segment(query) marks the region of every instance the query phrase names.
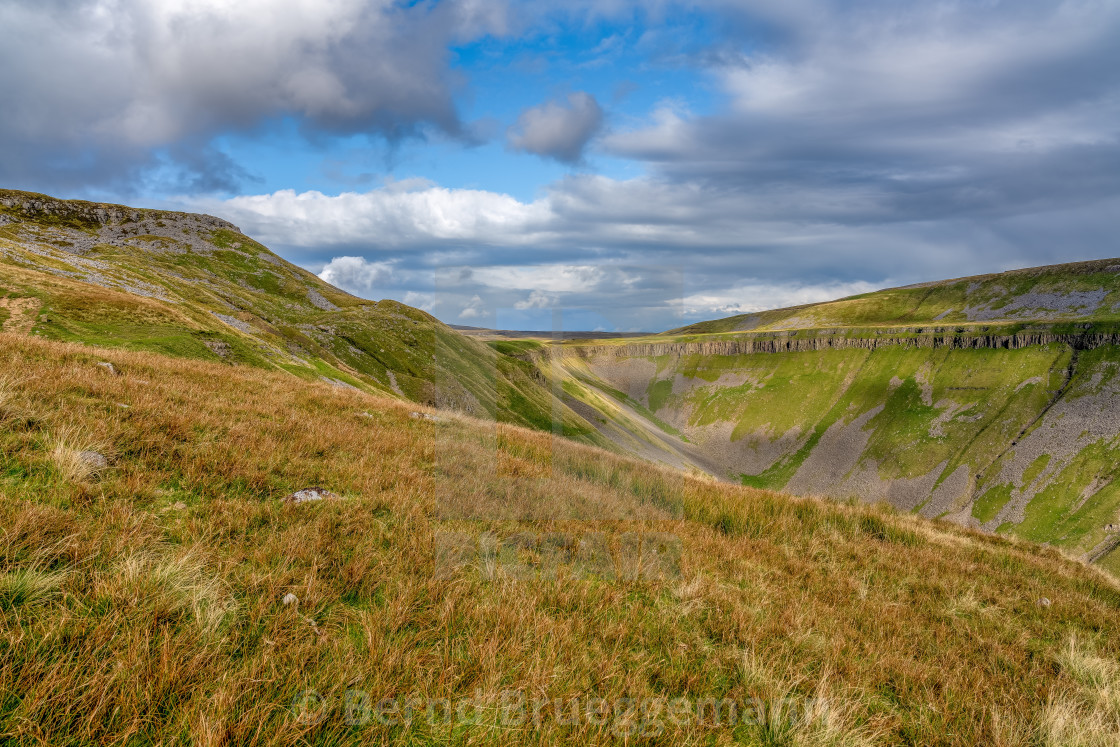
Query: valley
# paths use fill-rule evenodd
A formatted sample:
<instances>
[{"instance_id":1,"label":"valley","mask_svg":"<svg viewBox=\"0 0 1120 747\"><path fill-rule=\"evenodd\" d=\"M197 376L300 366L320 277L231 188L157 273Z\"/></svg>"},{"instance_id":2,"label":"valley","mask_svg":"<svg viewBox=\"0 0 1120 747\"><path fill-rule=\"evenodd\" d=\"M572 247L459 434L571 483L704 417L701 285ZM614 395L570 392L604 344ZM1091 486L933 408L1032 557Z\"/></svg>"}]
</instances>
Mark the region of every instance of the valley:
<instances>
[{"instance_id":1,"label":"valley","mask_svg":"<svg viewBox=\"0 0 1120 747\"><path fill-rule=\"evenodd\" d=\"M1060 546L1116 569L1120 490L1113 486L1120 439L1120 337L1113 309L1117 302L1116 261L1110 260L953 282L927 289L903 289L792 311L777 311L686 328L636 341L570 342L530 352L527 356L563 372L565 394L595 411L588 419L620 447L675 466L699 470L722 479L804 495L889 503L898 509ZM1033 301L1006 303L1008 317L947 325L948 303L987 308L997 290L1018 283L1034 284ZM915 308L931 305L930 296L945 297L926 311L921 326L897 326L920 311L887 314L903 293L921 297ZM804 328L807 318L834 325L823 329ZM706 331L735 327L753 331Z\"/></svg>"},{"instance_id":2,"label":"valley","mask_svg":"<svg viewBox=\"0 0 1120 747\"><path fill-rule=\"evenodd\" d=\"M893 304L868 295L847 320L826 304L652 335L550 339L482 330L457 331L399 302L361 300L286 262L221 219L2 192L0 209L0 732L5 740L42 743L505 744L725 743L803 745L1114 744L1120 673L1114 629L1120 621L1114 471L1120 407L1112 270L1047 269L1050 285L1072 276L1091 309L1038 290L1030 318L924 322L865 311ZM534 708L532 718L509 713L510 698Z\"/></svg>"}]
</instances>

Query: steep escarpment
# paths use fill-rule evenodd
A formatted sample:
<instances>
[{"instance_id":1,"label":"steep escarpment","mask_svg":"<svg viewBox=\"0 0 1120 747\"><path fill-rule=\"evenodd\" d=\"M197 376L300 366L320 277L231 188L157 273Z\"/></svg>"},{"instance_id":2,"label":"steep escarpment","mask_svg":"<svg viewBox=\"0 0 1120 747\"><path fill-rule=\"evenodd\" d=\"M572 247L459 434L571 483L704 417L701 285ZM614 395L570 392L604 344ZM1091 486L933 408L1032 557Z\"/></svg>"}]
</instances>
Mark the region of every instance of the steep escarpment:
<instances>
[{"instance_id":1,"label":"steep escarpment","mask_svg":"<svg viewBox=\"0 0 1120 747\"><path fill-rule=\"evenodd\" d=\"M1078 329L1042 328L1014 331L1001 327L964 330L960 328L861 330L842 333L837 330L816 330L809 333L796 333L756 335L738 335L732 338L709 339L697 341L661 340L610 345L575 345L543 347L531 352L538 356L616 357L623 358L670 356L720 356L852 349L873 350L886 347L972 349L1020 349L1038 345L1061 344L1077 349L1090 349L1105 345L1120 345L1120 329L1102 329L1099 325L1085 324Z\"/></svg>"}]
</instances>

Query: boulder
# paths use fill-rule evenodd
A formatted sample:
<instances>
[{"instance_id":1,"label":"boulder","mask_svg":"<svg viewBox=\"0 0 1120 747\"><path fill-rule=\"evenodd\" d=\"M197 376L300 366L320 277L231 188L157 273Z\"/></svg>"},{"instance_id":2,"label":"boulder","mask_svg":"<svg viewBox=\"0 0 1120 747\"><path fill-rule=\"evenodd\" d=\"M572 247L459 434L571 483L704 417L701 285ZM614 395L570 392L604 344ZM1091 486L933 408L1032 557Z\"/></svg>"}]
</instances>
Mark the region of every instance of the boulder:
<instances>
[{"instance_id":1,"label":"boulder","mask_svg":"<svg viewBox=\"0 0 1120 747\"><path fill-rule=\"evenodd\" d=\"M99 470L107 467L109 463L107 457L95 451L87 450L78 453L78 459L92 470Z\"/></svg>"},{"instance_id":2,"label":"boulder","mask_svg":"<svg viewBox=\"0 0 1120 747\"><path fill-rule=\"evenodd\" d=\"M325 500L339 500L340 496L324 488L316 486L298 490L284 497L281 502L292 504L299 504L310 502Z\"/></svg>"}]
</instances>

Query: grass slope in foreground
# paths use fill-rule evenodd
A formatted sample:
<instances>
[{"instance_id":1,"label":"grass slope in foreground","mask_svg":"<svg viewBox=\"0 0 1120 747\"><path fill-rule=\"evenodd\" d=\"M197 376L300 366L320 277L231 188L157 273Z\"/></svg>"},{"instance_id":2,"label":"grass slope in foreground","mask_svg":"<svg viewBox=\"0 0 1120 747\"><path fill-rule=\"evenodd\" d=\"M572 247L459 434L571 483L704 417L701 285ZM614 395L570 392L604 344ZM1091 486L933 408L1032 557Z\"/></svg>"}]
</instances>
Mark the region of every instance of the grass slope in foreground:
<instances>
[{"instance_id":1,"label":"grass slope in foreground","mask_svg":"<svg viewBox=\"0 0 1120 747\"><path fill-rule=\"evenodd\" d=\"M538 428L552 429L554 399L532 366L455 332L423 311L389 300L375 302L353 297L277 256L224 220L208 216L57 199L42 195L0 189L0 329L50 339L157 352L185 358L281 370L306 380L320 380ZM587 441L600 441L591 427L566 408L559 409L564 434Z\"/></svg>"},{"instance_id":2,"label":"grass slope in foreground","mask_svg":"<svg viewBox=\"0 0 1120 747\"><path fill-rule=\"evenodd\" d=\"M1120 590L1105 576L1050 549L862 506L833 504L693 478L526 429L451 416L440 422L412 418L407 404L261 369L0 335L0 740L44 744L558 744L1113 745L1120 739ZM447 530L521 540L523 568L543 557L526 536L601 537L612 552L597 569L561 563L556 574L521 578L435 563L436 540ZM675 534L681 541L680 572L626 581L611 570L633 532ZM415 719L348 725L343 707L346 690L419 704ZM711 717L656 708L678 698L767 705L769 719L715 723ZM547 699L539 721L503 723L501 708L514 694ZM278 497L314 483L335 490L343 499L292 507ZM310 688L324 697L321 719L297 720L290 703ZM829 707L791 725L781 706L821 697ZM426 717L442 700L470 704L471 722ZM585 715L595 697L620 709L604 719ZM77 456L87 449L106 454L110 464L97 470ZM612 521L573 521L598 509ZM623 697L651 704L643 717Z\"/></svg>"}]
</instances>

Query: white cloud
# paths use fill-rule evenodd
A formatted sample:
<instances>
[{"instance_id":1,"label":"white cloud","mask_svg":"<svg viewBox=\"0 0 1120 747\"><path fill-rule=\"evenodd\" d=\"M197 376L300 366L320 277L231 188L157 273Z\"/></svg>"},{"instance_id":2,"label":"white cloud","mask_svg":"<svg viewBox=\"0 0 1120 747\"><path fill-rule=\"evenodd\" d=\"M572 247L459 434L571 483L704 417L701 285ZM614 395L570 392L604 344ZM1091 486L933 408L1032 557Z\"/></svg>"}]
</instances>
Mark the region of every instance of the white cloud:
<instances>
[{"instance_id":1,"label":"white cloud","mask_svg":"<svg viewBox=\"0 0 1120 747\"><path fill-rule=\"evenodd\" d=\"M447 189L424 181L391 184L369 192L331 196L282 192L210 204L211 209L279 248L296 248L309 263L346 254L393 262L402 291L420 292L402 272L465 265L474 269L462 284L439 295L432 308L446 317L481 315L484 308L535 311L550 297L556 309L597 308L618 327L679 327L676 312L693 319L827 300L880 286L1101 256L1120 227L1120 144L1115 123L1120 120L1120 5L1090 0L968 3L814 2L808 0L701 0L700 5L745 22L726 24L728 55L714 47L688 61L707 68L727 99L700 116L672 99L659 104L643 127L602 135L602 111L583 93L528 109L508 134L510 147L577 162L590 140L602 136L598 148L646 166L645 175L627 180L583 173L560 179L532 201L484 190ZM748 40L733 29L766 29Z\"/></svg>"},{"instance_id":2,"label":"white cloud","mask_svg":"<svg viewBox=\"0 0 1120 747\"><path fill-rule=\"evenodd\" d=\"M593 292L604 278L605 268L592 265L546 264L542 265L483 267L475 269L472 274L473 279L490 287L510 290L535 289L541 292L558 293Z\"/></svg>"},{"instance_id":3,"label":"white cloud","mask_svg":"<svg viewBox=\"0 0 1120 747\"><path fill-rule=\"evenodd\" d=\"M527 298L514 304L514 308L518 310L542 309L554 307L557 302L557 297L553 294L547 293L539 289L536 289L531 291Z\"/></svg>"},{"instance_id":4,"label":"white cloud","mask_svg":"<svg viewBox=\"0 0 1120 747\"><path fill-rule=\"evenodd\" d=\"M201 208L218 210L239 225L250 226L266 241L298 246L338 246L358 244L388 246L403 246L447 241L494 242L530 241L546 228L550 210L544 202L523 203L510 196L481 190L455 189L428 186L423 182L408 184L397 182L384 188L362 193L347 192L337 196L328 196L316 191L301 193L285 190L265 195L235 197L223 202L196 200L192 203Z\"/></svg>"},{"instance_id":5,"label":"white cloud","mask_svg":"<svg viewBox=\"0 0 1120 747\"><path fill-rule=\"evenodd\" d=\"M430 313L435 307L435 299L434 294L430 293L411 291L407 291L404 295L402 301L407 305L424 310Z\"/></svg>"},{"instance_id":6,"label":"white cloud","mask_svg":"<svg viewBox=\"0 0 1120 747\"><path fill-rule=\"evenodd\" d=\"M463 307L458 316L462 320L474 320L489 316L483 299L478 295L474 295Z\"/></svg>"},{"instance_id":7,"label":"white cloud","mask_svg":"<svg viewBox=\"0 0 1120 747\"><path fill-rule=\"evenodd\" d=\"M603 112L593 95L584 92L574 92L567 97L566 102L552 101L523 111L516 123L507 133L507 142L511 148L568 163L576 163L582 159L584 148L603 126Z\"/></svg>"},{"instance_id":8,"label":"white cloud","mask_svg":"<svg viewBox=\"0 0 1120 747\"><path fill-rule=\"evenodd\" d=\"M822 302L872 291L882 287L863 281L840 283L835 282L805 285L801 284L777 284L755 281L714 293L698 293L687 296L682 300L683 311L686 316L709 318L757 312L777 308Z\"/></svg>"},{"instance_id":9,"label":"white cloud","mask_svg":"<svg viewBox=\"0 0 1120 747\"><path fill-rule=\"evenodd\" d=\"M331 258L319 275L321 279L335 286L354 293L367 296L390 283L392 278L392 268L389 262L370 262L361 257L349 256Z\"/></svg>"},{"instance_id":10,"label":"white cloud","mask_svg":"<svg viewBox=\"0 0 1120 747\"><path fill-rule=\"evenodd\" d=\"M0 177L12 177L57 163L58 179L83 168L86 180L126 176L129 168L152 165L153 149L170 147L169 158L179 159L182 150L198 150L214 134L253 128L272 118L295 117L311 133L380 134L393 138L430 128L457 138L465 135L453 100L458 80L449 67L449 45L509 31L508 0L450 0L436 4L406 4L388 0L153 0L16 0L0 4L0 69L20 72L0 78L0 100L19 103L0 117ZM217 167L187 156L181 162L201 172Z\"/></svg>"}]
</instances>

